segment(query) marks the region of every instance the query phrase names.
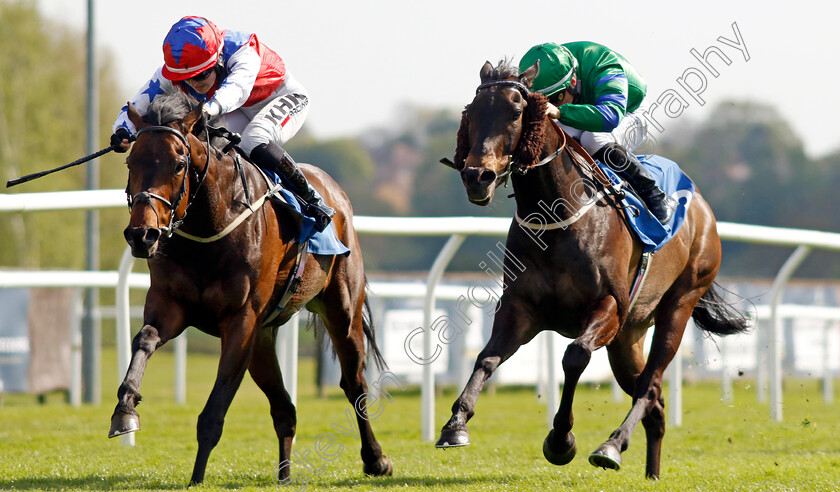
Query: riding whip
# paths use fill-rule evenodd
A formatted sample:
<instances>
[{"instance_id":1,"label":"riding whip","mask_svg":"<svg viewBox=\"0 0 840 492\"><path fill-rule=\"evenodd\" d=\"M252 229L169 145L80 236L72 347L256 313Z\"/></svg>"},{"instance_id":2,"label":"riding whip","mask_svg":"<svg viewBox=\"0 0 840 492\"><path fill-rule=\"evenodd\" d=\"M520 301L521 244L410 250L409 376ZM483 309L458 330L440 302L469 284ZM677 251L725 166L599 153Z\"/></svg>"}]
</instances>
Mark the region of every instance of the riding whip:
<instances>
[{"instance_id":1,"label":"riding whip","mask_svg":"<svg viewBox=\"0 0 840 492\"><path fill-rule=\"evenodd\" d=\"M72 162L47 171L43 171L27 175L7 181L6 188L10 188L19 184L33 180L58 171L84 163L108 153L114 150L114 146L109 146L92 154Z\"/></svg>"}]
</instances>

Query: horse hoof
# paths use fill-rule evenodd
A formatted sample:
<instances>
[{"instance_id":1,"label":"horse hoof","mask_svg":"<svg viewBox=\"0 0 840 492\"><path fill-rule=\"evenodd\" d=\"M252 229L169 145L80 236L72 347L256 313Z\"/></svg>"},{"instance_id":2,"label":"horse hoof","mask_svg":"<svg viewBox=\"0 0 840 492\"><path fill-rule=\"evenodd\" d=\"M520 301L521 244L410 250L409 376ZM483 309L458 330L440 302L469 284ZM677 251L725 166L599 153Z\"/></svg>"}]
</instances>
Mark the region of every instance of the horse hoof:
<instances>
[{"instance_id":1,"label":"horse hoof","mask_svg":"<svg viewBox=\"0 0 840 492\"><path fill-rule=\"evenodd\" d=\"M374 476L391 476L393 472L393 467L391 461L387 456L383 455L378 461L370 465L365 462L363 470L365 475Z\"/></svg>"},{"instance_id":2,"label":"horse hoof","mask_svg":"<svg viewBox=\"0 0 840 492\"><path fill-rule=\"evenodd\" d=\"M610 444L604 443L589 456L589 462L594 466L609 469L619 470L621 466L621 457L620 453L616 447Z\"/></svg>"},{"instance_id":3,"label":"horse hoof","mask_svg":"<svg viewBox=\"0 0 840 492\"><path fill-rule=\"evenodd\" d=\"M436 448L462 447L470 444L469 437L469 433L466 428L462 429L443 429L440 437L435 444Z\"/></svg>"},{"instance_id":4,"label":"horse hoof","mask_svg":"<svg viewBox=\"0 0 840 492\"><path fill-rule=\"evenodd\" d=\"M551 442L553 439L554 430L552 429L544 440L543 447L543 453L546 460L555 465L561 466L570 463L575 456L577 448L574 436L572 432L568 433L565 440L565 451L559 452L560 453L554 451L551 446Z\"/></svg>"},{"instance_id":5,"label":"horse hoof","mask_svg":"<svg viewBox=\"0 0 840 492\"><path fill-rule=\"evenodd\" d=\"M108 436L110 438L125 434L131 433L140 430L139 416L135 411L127 412L115 412L112 416L111 425Z\"/></svg>"}]
</instances>

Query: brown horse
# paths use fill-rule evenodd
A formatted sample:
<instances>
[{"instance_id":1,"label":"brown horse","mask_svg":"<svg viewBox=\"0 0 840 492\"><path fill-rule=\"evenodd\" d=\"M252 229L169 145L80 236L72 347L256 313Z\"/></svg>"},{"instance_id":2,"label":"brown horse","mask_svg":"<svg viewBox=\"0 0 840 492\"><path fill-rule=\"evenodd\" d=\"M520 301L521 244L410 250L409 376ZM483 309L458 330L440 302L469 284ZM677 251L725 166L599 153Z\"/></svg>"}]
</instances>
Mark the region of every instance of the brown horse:
<instances>
[{"instance_id":1,"label":"brown horse","mask_svg":"<svg viewBox=\"0 0 840 492\"><path fill-rule=\"evenodd\" d=\"M563 227L551 228L545 219L538 242L532 229L514 220L507 237L504 288L489 341L477 358L472 376L452 408L453 415L443 428L437 447L463 446L470 443L466 422L473 416L477 397L494 370L540 331L551 330L573 339L561 361L565 375L560 406L543 447L544 457L555 465L570 463L576 452L573 426L572 403L576 385L594 350L606 346L613 373L622 389L634 398L630 412L617 430L588 459L595 466L618 469L634 428L642 422L647 436L647 477L659 477L661 445L665 428L664 400L661 393L663 373L677 350L690 316L706 332L727 336L745 330L745 318L722 302L713 282L720 266L721 247L712 210L697 192L692 199L686 220L674 238L654 255L647 278L631 310L630 291L642 256L642 244L628 229L613 197L602 189L593 173L575 160L568 148L572 141L546 117L547 99L527 89L539 70L538 63L521 74L504 61L494 68L488 61L480 71L481 86L463 114L453 167L460 172L469 200L482 206L491 203L495 190L511 173L518 217L544 216L546 203L560 216ZM573 211L556 205L578 202L595 204L577 219ZM649 326L655 325L649 356L643 359L643 344Z\"/></svg>"},{"instance_id":2,"label":"brown horse","mask_svg":"<svg viewBox=\"0 0 840 492\"><path fill-rule=\"evenodd\" d=\"M299 286L278 317L265 324L283 294L296 260L298 226L290 214L269 205L260 207L250 204L269 189L256 166L236 164L233 152L225 153L210 145L200 108L184 94L158 95L144 118L131 106L128 115L138 130L137 139L127 159L129 178L127 188L131 217L124 234L134 256L148 259L151 281L144 309L144 325L133 340L130 366L118 392L119 401L112 417L109 437L139 430L139 417L134 408L140 401L139 387L148 359L156 349L191 326L221 338L221 352L216 381L197 423L198 450L190 483L202 483L209 455L221 437L225 415L247 369L269 400L274 427L279 443L279 480L288 479L291 447L296 427L296 409L285 389L274 348L278 327L304 306L323 320L337 354L342 370L341 387L356 409L365 474L390 475L393 467L374 437L364 406L357 403L368 392L364 374L365 337L378 365L383 362L376 346L365 294L366 283L361 252L352 222L352 208L346 195L326 173L312 166L302 166L310 181L337 212L333 220L339 239L351 249L348 255L326 256L309 254ZM241 224L231 230L228 226L245 216Z\"/></svg>"}]
</instances>

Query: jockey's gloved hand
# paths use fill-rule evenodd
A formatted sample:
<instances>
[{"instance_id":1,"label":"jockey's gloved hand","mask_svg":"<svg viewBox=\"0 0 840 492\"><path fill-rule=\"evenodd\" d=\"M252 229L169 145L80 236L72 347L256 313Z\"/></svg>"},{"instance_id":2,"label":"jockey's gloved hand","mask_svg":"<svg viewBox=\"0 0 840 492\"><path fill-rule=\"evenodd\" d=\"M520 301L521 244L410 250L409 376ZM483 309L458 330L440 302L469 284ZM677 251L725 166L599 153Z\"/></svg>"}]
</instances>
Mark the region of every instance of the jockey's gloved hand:
<instances>
[{"instance_id":1,"label":"jockey's gloved hand","mask_svg":"<svg viewBox=\"0 0 840 492\"><path fill-rule=\"evenodd\" d=\"M110 142L112 148L115 152L122 153L126 152L130 146L131 135L127 129L123 127L119 127L111 137Z\"/></svg>"},{"instance_id":2,"label":"jockey's gloved hand","mask_svg":"<svg viewBox=\"0 0 840 492\"><path fill-rule=\"evenodd\" d=\"M202 104L202 112L205 117L208 121L216 116L220 113L220 108L218 104L212 100L208 100Z\"/></svg>"}]
</instances>

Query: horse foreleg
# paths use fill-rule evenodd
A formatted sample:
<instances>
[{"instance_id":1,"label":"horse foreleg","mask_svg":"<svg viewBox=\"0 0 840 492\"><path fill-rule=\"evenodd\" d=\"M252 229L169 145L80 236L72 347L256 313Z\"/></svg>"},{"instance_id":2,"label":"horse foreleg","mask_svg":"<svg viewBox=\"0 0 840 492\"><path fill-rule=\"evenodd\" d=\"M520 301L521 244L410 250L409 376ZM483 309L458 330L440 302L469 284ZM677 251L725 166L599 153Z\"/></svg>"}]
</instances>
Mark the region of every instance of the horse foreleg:
<instances>
[{"instance_id":1,"label":"horse foreleg","mask_svg":"<svg viewBox=\"0 0 840 492\"><path fill-rule=\"evenodd\" d=\"M567 348L562 361L563 370L565 375L560 405L554 419L553 428L543 442L543 454L548 461L556 465L564 465L570 462L576 454L576 445L574 435L571 430L574 422L572 407L576 387L580 377L590 361L592 352L606 345L615 337L619 327L619 323L617 310L618 306L614 297L609 296L600 300L598 304L590 315L582 332Z\"/></svg>"},{"instance_id":2,"label":"horse foreleg","mask_svg":"<svg viewBox=\"0 0 840 492\"><path fill-rule=\"evenodd\" d=\"M441 434L435 446L439 448L459 447L469 445L469 434L466 424L474 414L476 402L487 381L498 367L517 351L519 347L532 339L534 335L531 319L526 312L515 312L503 299L501 307L495 318L490 339L478 356L471 376L458 399L453 404L451 417L441 430Z\"/></svg>"},{"instance_id":3,"label":"horse foreleg","mask_svg":"<svg viewBox=\"0 0 840 492\"><path fill-rule=\"evenodd\" d=\"M174 316L170 315L165 322L159 322L147 323L135 336L132 343L132 355L126 375L118 390L118 402L112 415L108 438L140 430L139 416L135 409L136 405L141 401L140 386L148 360L157 348L182 332L185 328L180 321L179 310L173 309Z\"/></svg>"},{"instance_id":4,"label":"horse foreleg","mask_svg":"<svg viewBox=\"0 0 840 492\"><path fill-rule=\"evenodd\" d=\"M238 317L238 321L231 323L224 323L220 328L222 347L216 381L205 406L198 418L197 427L198 449L190 484L197 484L203 481L209 455L219 441L222 434L225 415L242 380L246 369L250 362L253 350L256 315L249 311L244 317Z\"/></svg>"},{"instance_id":5,"label":"horse foreleg","mask_svg":"<svg viewBox=\"0 0 840 492\"><path fill-rule=\"evenodd\" d=\"M276 334L276 330L261 330L256 336L253 356L249 366L249 371L253 379L269 400L271 415L275 431L279 441L279 463L275 476L278 484L289 478L292 442L296 431L296 409L288 393L285 388L275 349Z\"/></svg>"},{"instance_id":6,"label":"horse foreleg","mask_svg":"<svg viewBox=\"0 0 840 492\"><path fill-rule=\"evenodd\" d=\"M681 342L686 323L691 314L691 305L671 312L663 308L656 316L654 333L649 356L643 370L636 380L632 407L621 426L611 434L610 438L600 446L590 455L589 460L592 465L605 468L620 469L621 453L629 447L630 438L638 423L642 422L646 430L647 444L647 454L646 477L651 478L658 478L659 472L661 444L665 429L664 399L662 395L662 378L665 370L675 354Z\"/></svg>"}]
</instances>

